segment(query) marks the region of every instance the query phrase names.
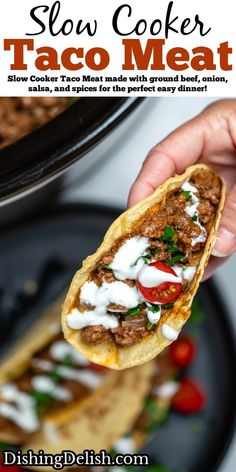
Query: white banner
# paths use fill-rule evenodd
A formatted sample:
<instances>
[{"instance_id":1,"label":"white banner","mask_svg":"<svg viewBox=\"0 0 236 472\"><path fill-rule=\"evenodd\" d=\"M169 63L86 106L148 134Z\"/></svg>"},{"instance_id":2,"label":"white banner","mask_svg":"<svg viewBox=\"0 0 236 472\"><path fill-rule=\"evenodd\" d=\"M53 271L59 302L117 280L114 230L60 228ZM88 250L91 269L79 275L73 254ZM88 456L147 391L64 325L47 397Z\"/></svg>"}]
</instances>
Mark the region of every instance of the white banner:
<instances>
[{"instance_id":1,"label":"white banner","mask_svg":"<svg viewBox=\"0 0 236 472\"><path fill-rule=\"evenodd\" d=\"M186 96L193 95L216 96L234 96L236 80L236 36L234 20L235 4L233 0L216 1L208 0L163 0L142 2L138 0L76 0L7 0L0 8L0 84L2 96L41 95L78 96Z\"/></svg>"}]
</instances>

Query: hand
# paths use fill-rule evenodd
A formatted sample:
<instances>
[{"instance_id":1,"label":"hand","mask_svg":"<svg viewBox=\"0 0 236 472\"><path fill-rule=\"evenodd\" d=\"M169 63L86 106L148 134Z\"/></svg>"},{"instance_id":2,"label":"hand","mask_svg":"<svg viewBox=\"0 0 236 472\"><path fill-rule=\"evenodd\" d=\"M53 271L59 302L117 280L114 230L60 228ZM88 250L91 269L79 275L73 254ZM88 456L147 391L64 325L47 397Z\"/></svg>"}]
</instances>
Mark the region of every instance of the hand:
<instances>
[{"instance_id":1,"label":"hand","mask_svg":"<svg viewBox=\"0 0 236 472\"><path fill-rule=\"evenodd\" d=\"M222 100L210 105L199 115L177 129L150 151L136 180L130 190L128 205L130 206L149 195L161 184L176 173L182 174L188 166L197 163L205 163L222 176L225 181L227 192L227 196L219 230L217 236L217 240L212 253L216 257L211 257L210 262L206 270L205 278L209 277L221 263L236 250L236 100Z\"/></svg>"}]
</instances>

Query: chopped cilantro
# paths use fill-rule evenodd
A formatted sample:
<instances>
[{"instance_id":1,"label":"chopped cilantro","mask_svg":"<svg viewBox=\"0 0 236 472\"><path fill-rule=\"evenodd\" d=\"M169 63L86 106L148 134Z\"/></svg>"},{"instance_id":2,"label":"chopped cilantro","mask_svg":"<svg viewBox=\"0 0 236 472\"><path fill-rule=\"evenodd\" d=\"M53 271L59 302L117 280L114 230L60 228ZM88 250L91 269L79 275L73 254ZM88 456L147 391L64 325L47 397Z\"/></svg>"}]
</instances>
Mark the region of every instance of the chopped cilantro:
<instances>
[{"instance_id":1,"label":"chopped cilantro","mask_svg":"<svg viewBox=\"0 0 236 472\"><path fill-rule=\"evenodd\" d=\"M148 320L147 324L147 328L149 332L153 327L155 325Z\"/></svg>"},{"instance_id":2,"label":"chopped cilantro","mask_svg":"<svg viewBox=\"0 0 236 472\"><path fill-rule=\"evenodd\" d=\"M134 308L128 310L125 314L125 316L138 316L140 314L141 310L141 305L139 305Z\"/></svg>"},{"instance_id":3,"label":"chopped cilantro","mask_svg":"<svg viewBox=\"0 0 236 472\"><path fill-rule=\"evenodd\" d=\"M31 393L31 395L34 399L36 403L36 410L38 415L40 416L45 413L46 408L47 410L48 405L52 399L52 397L50 393L46 392L41 392L36 390L32 390Z\"/></svg>"},{"instance_id":4,"label":"chopped cilantro","mask_svg":"<svg viewBox=\"0 0 236 472\"><path fill-rule=\"evenodd\" d=\"M62 378L56 369L51 371L48 374L51 379L55 382L60 382Z\"/></svg>"},{"instance_id":5,"label":"chopped cilantro","mask_svg":"<svg viewBox=\"0 0 236 472\"><path fill-rule=\"evenodd\" d=\"M195 213L192 218L193 221L196 222L198 221L198 215L199 214Z\"/></svg>"},{"instance_id":6,"label":"chopped cilantro","mask_svg":"<svg viewBox=\"0 0 236 472\"><path fill-rule=\"evenodd\" d=\"M179 251L178 250L176 254L174 254L174 256L168 261L166 261L166 264L170 266L174 265L175 262L183 260L185 258L185 254Z\"/></svg>"},{"instance_id":7,"label":"chopped cilantro","mask_svg":"<svg viewBox=\"0 0 236 472\"><path fill-rule=\"evenodd\" d=\"M157 248L150 248L150 252L152 256L156 256L159 251L159 249Z\"/></svg>"},{"instance_id":8,"label":"chopped cilantro","mask_svg":"<svg viewBox=\"0 0 236 472\"><path fill-rule=\"evenodd\" d=\"M173 244L171 245L170 243L167 248L167 251L171 253L174 253L179 251L177 247Z\"/></svg>"},{"instance_id":9,"label":"chopped cilantro","mask_svg":"<svg viewBox=\"0 0 236 472\"><path fill-rule=\"evenodd\" d=\"M63 360L62 360L60 364L65 367L69 367L73 365L73 360L71 355L69 353L68 356L67 354Z\"/></svg>"},{"instance_id":10,"label":"chopped cilantro","mask_svg":"<svg viewBox=\"0 0 236 472\"><path fill-rule=\"evenodd\" d=\"M145 403L144 408L145 411L151 416L151 420L147 428L149 432L153 431L155 429L166 421L167 417L168 411L165 406L159 405L158 402L153 399L148 398Z\"/></svg>"},{"instance_id":11,"label":"chopped cilantro","mask_svg":"<svg viewBox=\"0 0 236 472\"><path fill-rule=\"evenodd\" d=\"M181 194L188 202L191 198L191 192L189 191L182 191Z\"/></svg>"},{"instance_id":12,"label":"chopped cilantro","mask_svg":"<svg viewBox=\"0 0 236 472\"><path fill-rule=\"evenodd\" d=\"M168 303L164 304L163 303L162 308L167 309L172 308L174 304L175 303L172 302Z\"/></svg>"},{"instance_id":13,"label":"chopped cilantro","mask_svg":"<svg viewBox=\"0 0 236 472\"><path fill-rule=\"evenodd\" d=\"M153 304L149 304L147 307L149 311L154 312L152 313L156 313L160 311L160 306L158 305Z\"/></svg>"},{"instance_id":14,"label":"chopped cilantro","mask_svg":"<svg viewBox=\"0 0 236 472\"><path fill-rule=\"evenodd\" d=\"M166 241L170 240L176 233L176 231L172 227L167 225L164 229L164 233L162 237L161 236L160 240L165 242Z\"/></svg>"},{"instance_id":15,"label":"chopped cilantro","mask_svg":"<svg viewBox=\"0 0 236 472\"><path fill-rule=\"evenodd\" d=\"M182 289L182 291L185 291L187 289L188 285L188 283L184 283L186 284L183 284Z\"/></svg>"},{"instance_id":16,"label":"chopped cilantro","mask_svg":"<svg viewBox=\"0 0 236 472\"><path fill-rule=\"evenodd\" d=\"M142 259L143 259L144 264L148 264L149 263L149 259L148 258L144 256L141 256L136 260L137 261L130 266L132 267L136 266L139 260Z\"/></svg>"}]
</instances>

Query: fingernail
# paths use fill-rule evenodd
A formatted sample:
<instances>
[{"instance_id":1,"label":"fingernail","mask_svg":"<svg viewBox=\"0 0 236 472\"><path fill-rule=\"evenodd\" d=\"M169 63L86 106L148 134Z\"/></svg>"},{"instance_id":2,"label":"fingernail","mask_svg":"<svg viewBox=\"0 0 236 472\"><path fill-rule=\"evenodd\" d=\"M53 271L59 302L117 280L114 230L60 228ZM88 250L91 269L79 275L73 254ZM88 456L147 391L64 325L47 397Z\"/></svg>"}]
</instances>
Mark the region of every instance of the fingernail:
<instances>
[{"instance_id":1,"label":"fingernail","mask_svg":"<svg viewBox=\"0 0 236 472\"><path fill-rule=\"evenodd\" d=\"M229 231L225 228L220 226L217 236L216 242L214 247L212 251L212 255L218 257L225 257L232 253L236 248L236 235Z\"/></svg>"}]
</instances>

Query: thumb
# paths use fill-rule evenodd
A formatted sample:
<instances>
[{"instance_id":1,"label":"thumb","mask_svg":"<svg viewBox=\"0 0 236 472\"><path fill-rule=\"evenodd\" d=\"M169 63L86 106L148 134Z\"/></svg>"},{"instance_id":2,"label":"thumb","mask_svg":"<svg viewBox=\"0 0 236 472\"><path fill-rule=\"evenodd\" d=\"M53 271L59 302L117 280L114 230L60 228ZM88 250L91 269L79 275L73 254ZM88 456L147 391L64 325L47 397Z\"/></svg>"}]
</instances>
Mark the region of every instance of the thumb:
<instances>
[{"instance_id":1,"label":"thumb","mask_svg":"<svg viewBox=\"0 0 236 472\"><path fill-rule=\"evenodd\" d=\"M227 197L221 220L220 227L218 231L217 238L215 245L211 254L218 257L225 257L231 255L236 249L236 184L233 188L230 192Z\"/></svg>"}]
</instances>

